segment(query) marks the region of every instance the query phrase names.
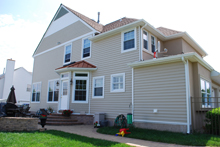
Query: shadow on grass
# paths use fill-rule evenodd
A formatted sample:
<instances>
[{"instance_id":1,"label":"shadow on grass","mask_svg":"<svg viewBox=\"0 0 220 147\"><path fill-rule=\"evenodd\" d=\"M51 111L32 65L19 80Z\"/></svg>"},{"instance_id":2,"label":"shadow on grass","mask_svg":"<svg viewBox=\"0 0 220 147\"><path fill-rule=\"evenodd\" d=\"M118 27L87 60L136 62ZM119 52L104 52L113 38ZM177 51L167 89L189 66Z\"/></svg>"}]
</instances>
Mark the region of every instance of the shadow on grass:
<instances>
[{"instance_id":1,"label":"shadow on grass","mask_svg":"<svg viewBox=\"0 0 220 147\"><path fill-rule=\"evenodd\" d=\"M79 135L68 133L60 131L54 130L47 130L49 131L41 132L41 133L54 135L60 137L64 138L78 141L86 143L89 143L95 146L106 147L110 147L115 145L120 144L120 143L104 140L92 138L87 137Z\"/></svg>"},{"instance_id":2,"label":"shadow on grass","mask_svg":"<svg viewBox=\"0 0 220 147\"><path fill-rule=\"evenodd\" d=\"M152 141L168 143L184 145L204 146L220 146L220 136L211 135L207 134L187 134L164 131L161 131L146 129L137 128L131 127L128 132L131 132L131 134L124 135L126 136L124 137L139 139ZM119 128L110 127L106 127L104 128L100 128L96 131L103 134L107 134L114 135L119 132Z\"/></svg>"}]
</instances>

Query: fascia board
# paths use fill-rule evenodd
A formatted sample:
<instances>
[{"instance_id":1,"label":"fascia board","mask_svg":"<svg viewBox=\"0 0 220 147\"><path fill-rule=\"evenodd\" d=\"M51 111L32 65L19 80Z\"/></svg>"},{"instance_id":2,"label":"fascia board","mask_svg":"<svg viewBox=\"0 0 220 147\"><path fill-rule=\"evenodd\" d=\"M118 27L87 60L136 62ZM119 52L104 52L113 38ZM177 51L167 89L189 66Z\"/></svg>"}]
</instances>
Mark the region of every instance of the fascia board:
<instances>
[{"instance_id":1,"label":"fascia board","mask_svg":"<svg viewBox=\"0 0 220 147\"><path fill-rule=\"evenodd\" d=\"M138 21L135 21L135 22L122 26L117 28L106 32L104 33L102 33L96 36L88 38L90 40L94 42L99 41L97 40L103 39L116 34L126 30L130 28L135 27L139 25L144 25L145 23L143 19L142 19Z\"/></svg>"},{"instance_id":2,"label":"fascia board","mask_svg":"<svg viewBox=\"0 0 220 147\"><path fill-rule=\"evenodd\" d=\"M64 69L59 69L54 71L59 74L64 72L75 71L94 71L98 69L96 68L62 68Z\"/></svg>"},{"instance_id":3,"label":"fascia board","mask_svg":"<svg viewBox=\"0 0 220 147\"><path fill-rule=\"evenodd\" d=\"M149 66L156 65L160 65L174 62L181 61L182 61L182 57L185 57L183 58L187 59L192 62L196 62L196 61L198 62L210 71L214 70L211 66L196 53L189 53L187 54L175 55L173 56L160 58L147 60L145 61L141 61L127 64L127 65L132 67L135 68Z\"/></svg>"}]
</instances>

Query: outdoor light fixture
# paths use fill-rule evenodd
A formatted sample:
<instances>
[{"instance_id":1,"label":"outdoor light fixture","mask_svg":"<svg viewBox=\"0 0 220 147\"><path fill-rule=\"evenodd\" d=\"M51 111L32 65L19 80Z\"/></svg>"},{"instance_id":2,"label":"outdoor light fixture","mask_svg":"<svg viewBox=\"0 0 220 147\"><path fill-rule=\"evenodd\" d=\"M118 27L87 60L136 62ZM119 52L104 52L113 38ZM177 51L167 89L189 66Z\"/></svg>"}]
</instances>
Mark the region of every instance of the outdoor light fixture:
<instances>
[{"instance_id":1,"label":"outdoor light fixture","mask_svg":"<svg viewBox=\"0 0 220 147\"><path fill-rule=\"evenodd\" d=\"M59 82L57 80L56 85L59 86Z\"/></svg>"},{"instance_id":2,"label":"outdoor light fixture","mask_svg":"<svg viewBox=\"0 0 220 147\"><path fill-rule=\"evenodd\" d=\"M70 84L71 86L73 82L71 77Z\"/></svg>"}]
</instances>

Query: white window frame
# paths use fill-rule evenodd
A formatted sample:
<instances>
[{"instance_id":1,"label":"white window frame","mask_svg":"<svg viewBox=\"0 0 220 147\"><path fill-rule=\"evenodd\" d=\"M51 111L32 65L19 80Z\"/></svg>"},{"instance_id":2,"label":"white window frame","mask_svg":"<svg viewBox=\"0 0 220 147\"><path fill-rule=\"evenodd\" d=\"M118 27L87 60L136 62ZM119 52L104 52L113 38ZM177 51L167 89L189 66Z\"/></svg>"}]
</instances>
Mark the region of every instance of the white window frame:
<instances>
[{"instance_id":1,"label":"white window frame","mask_svg":"<svg viewBox=\"0 0 220 147\"><path fill-rule=\"evenodd\" d=\"M121 53L123 53L131 51L136 50L137 46L137 44L136 39L137 41L136 32L136 26L135 28L131 29L121 32ZM129 49L125 50L124 49L124 34L128 32L131 32L129 31L134 31L134 48Z\"/></svg>"},{"instance_id":2,"label":"white window frame","mask_svg":"<svg viewBox=\"0 0 220 147\"><path fill-rule=\"evenodd\" d=\"M144 50L147 51L149 51L149 40L148 36L149 38L149 33L147 31L143 30L143 45L142 45ZM147 41L148 43L147 48L148 49L144 48L144 39L145 41L144 36L144 32L148 33L147 34Z\"/></svg>"},{"instance_id":3,"label":"white window frame","mask_svg":"<svg viewBox=\"0 0 220 147\"><path fill-rule=\"evenodd\" d=\"M40 103L41 99L41 93L42 95L41 91L42 87L42 82L36 82L32 84L31 93L31 103ZM33 91L33 87L35 86L32 86L36 84L40 84L41 88L40 89L40 94L39 101L36 101L36 97L35 96L35 101L32 101Z\"/></svg>"},{"instance_id":4,"label":"white window frame","mask_svg":"<svg viewBox=\"0 0 220 147\"><path fill-rule=\"evenodd\" d=\"M64 54L63 61L63 65L69 64L71 62L72 52L72 43L68 44L67 43L64 47ZM65 57L66 53L65 55L66 51L66 47L70 45L71 46L70 59L70 61L69 62L65 62Z\"/></svg>"},{"instance_id":5,"label":"white window frame","mask_svg":"<svg viewBox=\"0 0 220 147\"><path fill-rule=\"evenodd\" d=\"M83 103L81 104L85 103L84 104L88 103L89 94L89 75L90 77L89 72L73 72L73 78L72 93L72 103ZM86 101L75 101L75 86L76 80L87 80L86 91ZM77 77L74 75L78 73L81 74L82 73L86 73L88 76L86 77Z\"/></svg>"},{"instance_id":6,"label":"white window frame","mask_svg":"<svg viewBox=\"0 0 220 147\"><path fill-rule=\"evenodd\" d=\"M110 78L111 78L110 87L110 92L125 92L125 73L121 73L117 74L112 74ZM123 78L123 89L118 89L114 90L113 87L113 77L121 76L122 74Z\"/></svg>"},{"instance_id":7,"label":"white window frame","mask_svg":"<svg viewBox=\"0 0 220 147\"><path fill-rule=\"evenodd\" d=\"M93 93L92 98L104 98L104 84L105 76L99 76L97 77L93 77ZM103 95L101 96L97 96L93 95L95 94L95 80L97 79L101 79L102 77L103 81L102 83L103 85L102 89L103 87L102 92Z\"/></svg>"},{"instance_id":8,"label":"white window frame","mask_svg":"<svg viewBox=\"0 0 220 147\"><path fill-rule=\"evenodd\" d=\"M82 38L82 43L81 56L81 60L82 60L86 59L91 58L91 53L92 45L92 41L90 41L90 56L84 58L83 55L84 44L84 40L90 38L88 37L92 37L92 35L91 35L89 36L88 36L84 38Z\"/></svg>"},{"instance_id":9,"label":"white window frame","mask_svg":"<svg viewBox=\"0 0 220 147\"><path fill-rule=\"evenodd\" d=\"M200 80L200 87L201 99L202 97L201 85L201 81L202 79L205 83L205 94L207 95L206 81L208 84L209 82L210 91L210 95L209 93L211 102L213 101L212 96L212 86L210 81L206 80L206 79L201 77ZM209 106L208 104L208 97L204 97L207 99L207 102L204 103L207 103L207 107L204 105L203 104L202 100L201 103L202 104L201 107L203 108L213 108L212 102Z\"/></svg>"},{"instance_id":10,"label":"white window frame","mask_svg":"<svg viewBox=\"0 0 220 147\"><path fill-rule=\"evenodd\" d=\"M47 87L48 89L47 89L47 103L58 103L59 100L59 95L60 95L60 87L59 87L58 101L55 101L53 100L53 101L48 101L48 97L49 97L49 84L50 82L59 81L60 84L60 80L59 79L52 79L52 80L48 80L48 87ZM54 89L53 89L53 96L54 96ZM53 88L55 88L53 87ZM56 84L56 83L55 83Z\"/></svg>"},{"instance_id":11,"label":"white window frame","mask_svg":"<svg viewBox=\"0 0 220 147\"><path fill-rule=\"evenodd\" d=\"M154 38L154 42L155 50L156 52L156 37L151 34L151 42L150 43L151 53L155 53L153 52L152 51L152 36Z\"/></svg>"}]
</instances>

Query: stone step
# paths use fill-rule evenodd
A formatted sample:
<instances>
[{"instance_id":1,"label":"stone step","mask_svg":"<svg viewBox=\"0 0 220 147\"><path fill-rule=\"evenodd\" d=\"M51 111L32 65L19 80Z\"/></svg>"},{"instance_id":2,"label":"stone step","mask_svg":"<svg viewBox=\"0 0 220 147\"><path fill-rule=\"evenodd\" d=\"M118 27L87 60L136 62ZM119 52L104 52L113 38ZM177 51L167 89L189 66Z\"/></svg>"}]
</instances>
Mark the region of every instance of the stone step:
<instances>
[{"instance_id":1,"label":"stone step","mask_svg":"<svg viewBox=\"0 0 220 147\"><path fill-rule=\"evenodd\" d=\"M73 119L56 119L58 118L54 119L56 118L53 119L47 118L47 121L58 122L77 122L77 120Z\"/></svg>"},{"instance_id":2,"label":"stone step","mask_svg":"<svg viewBox=\"0 0 220 147\"><path fill-rule=\"evenodd\" d=\"M47 118L52 119L71 119L71 117L64 116L60 115L61 116L52 115L48 115Z\"/></svg>"},{"instance_id":3,"label":"stone step","mask_svg":"<svg viewBox=\"0 0 220 147\"><path fill-rule=\"evenodd\" d=\"M49 122L51 121L47 122L46 120L46 125L81 125L84 123L76 122ZM40 124L40 122L37 123Z\"/></svg>"}]
</instances>

